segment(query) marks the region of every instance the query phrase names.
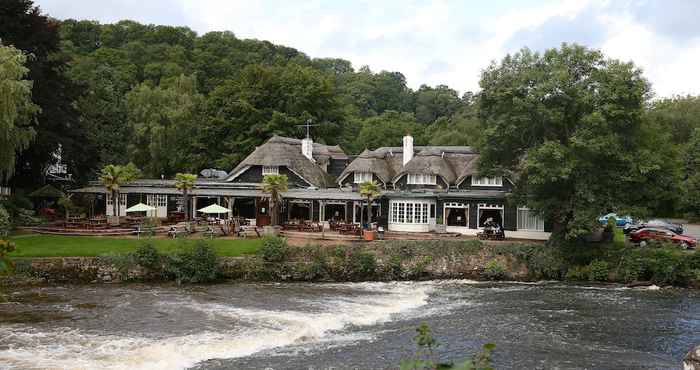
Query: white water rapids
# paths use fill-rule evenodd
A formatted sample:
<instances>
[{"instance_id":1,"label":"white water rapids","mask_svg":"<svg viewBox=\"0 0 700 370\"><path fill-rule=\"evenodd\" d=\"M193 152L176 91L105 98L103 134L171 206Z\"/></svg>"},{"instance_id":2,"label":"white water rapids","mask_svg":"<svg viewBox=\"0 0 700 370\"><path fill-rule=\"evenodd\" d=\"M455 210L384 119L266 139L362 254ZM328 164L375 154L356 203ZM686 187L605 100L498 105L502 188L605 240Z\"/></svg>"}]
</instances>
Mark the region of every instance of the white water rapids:
<instances>
[{"instance_id":1,"label":"white water rapids","mask_svg":"<svg viewBox=\"0 0 700 370\"><path fill-rule=\"evenodd\" d=\"M249 355L262 351L302 343L355 341L372 338L367 335L342 333L345 328L376 325L416 311L427 303L433 285L426 283L361 283L351 285L356 294L321 296L311 302L315 310L282 310L242 307L216 302L199 302L185 297L157 302L163 310L176 310L181 307L196 311L213 319L239 322L244 324L234 330L221 330L208 326L197 332L174 336L159 334L154 337L142 335L117 335L64 327L41 330L25 324L0 325L0 369L101 369L106 370L131 369L185 369L205 360L219 358L235 358Z\"/></svg>"}]
</instances>

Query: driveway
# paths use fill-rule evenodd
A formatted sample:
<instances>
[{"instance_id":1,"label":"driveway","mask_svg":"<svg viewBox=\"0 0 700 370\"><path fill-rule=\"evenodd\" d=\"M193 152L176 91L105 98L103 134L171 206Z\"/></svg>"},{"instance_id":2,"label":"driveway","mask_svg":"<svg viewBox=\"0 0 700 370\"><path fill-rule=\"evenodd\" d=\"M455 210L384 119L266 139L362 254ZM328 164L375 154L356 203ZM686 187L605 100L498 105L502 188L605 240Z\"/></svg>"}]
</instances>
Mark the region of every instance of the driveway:
<instances>
[{"instance_id":1,"label":"driveway","mask_svg":"<svg viewBox=\"0 0 700 370\"><path fill-rule=\"evenodd\" d=\"M700 239L700 224L683 224L684 229L684 233L689 236L691 236L697 239Z\"/></svg>"}]
</instances>

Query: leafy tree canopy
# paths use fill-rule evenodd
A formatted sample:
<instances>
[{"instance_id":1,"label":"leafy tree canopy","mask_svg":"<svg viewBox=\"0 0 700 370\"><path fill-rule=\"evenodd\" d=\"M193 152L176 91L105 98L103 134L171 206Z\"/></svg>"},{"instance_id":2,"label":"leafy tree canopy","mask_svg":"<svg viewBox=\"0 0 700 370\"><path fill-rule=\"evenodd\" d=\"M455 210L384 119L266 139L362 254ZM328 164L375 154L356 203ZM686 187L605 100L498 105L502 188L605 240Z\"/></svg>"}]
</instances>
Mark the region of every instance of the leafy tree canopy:
<instances>
[{"instance_id":1,"label":"leafy tree canopy","mask_svg":"<svg viewBox=\"0 0 700 370\"><path fill-rule=\"evenodd\" d=\"M553 223L555 236L575 238L591 230L600 214L609 210L633 210L642 215L648 206L646 200L654 198L659 184L650 184L647 179L666 179L665 165L649 145L651 141L643 129L642 115L651 87L633 64L605 58L600 52L577 45L563 44L560 48L548 50L541 54L524 49L488 67L481 76L480 111L484 128L480 168L483 173L511 173L518 179L514 201L539 211L547 220Z\"/></svg>"}]
</instances>

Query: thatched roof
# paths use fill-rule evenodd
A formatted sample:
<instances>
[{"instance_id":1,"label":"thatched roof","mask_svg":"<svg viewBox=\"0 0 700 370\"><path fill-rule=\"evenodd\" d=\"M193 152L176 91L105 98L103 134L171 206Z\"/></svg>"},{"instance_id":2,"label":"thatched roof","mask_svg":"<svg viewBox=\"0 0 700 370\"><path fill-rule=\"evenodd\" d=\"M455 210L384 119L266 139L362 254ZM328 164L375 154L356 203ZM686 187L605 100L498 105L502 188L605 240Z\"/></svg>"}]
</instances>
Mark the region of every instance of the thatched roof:
<instances>
[{"instance_id":1,"label":"thatched roof","mask_svg":"<svg viewBox=\"0 0 700 370\"><path fill-rule=\"evenodd\" d=\"M365 150L348 165L341 174L338 179L341 181L347 176L355 172L372 172L384 183L390 183L395 173L388 159L386 158L387 154L374 151Z\"/></svg>"},{"instance_id":2,"label":"thatched roof","mask_svg":"<svg viewBox=\"0 0 700 370\"><path fill-rule=\"evenodd\" d=\"M396 180L404 174L430 174L440 176L449 184L453 184L457 177L452 165L445 157L444 152L433 148L427 148L418 153L417 155L404 166L402 171L398 174L394 180Z\"/></svg>"},{"instance_id":3,"label":"thatched roof","mask_svg":"<svg viewBox=\"0 0 700 370\"><path fill-rule=\"evenodd\" d=\"M266 142L258 147L235 168L229 175L229 179L234 175L238 174L244 168L257 165L264 166L283 166L288 168L313 185L319 187L325 187L334 186L334 180L321 166L327 164L330 158L343 160L348 158L339 146L331 146L314 143L312 152L315 162L311 161L302 154L301 147L301 140L298 139L274 136Z\"/></svg>"},{"instance_id":4,"label":"thatched roof","mask_svg":"<svg viewBox=\"0 0 700 370\"><path fill-rule=\"evenodd\" d=\"M403 147L382 147L372 151L366 150L350 163L338 179L342 180L346 176L355 171L372 172L385 182L395 182L403 175L409 173L419 173L434 174L443 178L450 185L458 183L465 177L475 173L478 154L473 148L466 146L415 146L414 150L417 154L403 167Z\"/></svg>"},{"instance_id":5,"label":"thatched roof","mask_svg":"<svg viewBox=\"0 0 700 370\"><path fill-rule=\"evenodd\" d=\"M65 196L64 193L50 184L48 184L36 190L29 194L30 197L43 198L61 198Z\"/></svg>"}]
</instances>

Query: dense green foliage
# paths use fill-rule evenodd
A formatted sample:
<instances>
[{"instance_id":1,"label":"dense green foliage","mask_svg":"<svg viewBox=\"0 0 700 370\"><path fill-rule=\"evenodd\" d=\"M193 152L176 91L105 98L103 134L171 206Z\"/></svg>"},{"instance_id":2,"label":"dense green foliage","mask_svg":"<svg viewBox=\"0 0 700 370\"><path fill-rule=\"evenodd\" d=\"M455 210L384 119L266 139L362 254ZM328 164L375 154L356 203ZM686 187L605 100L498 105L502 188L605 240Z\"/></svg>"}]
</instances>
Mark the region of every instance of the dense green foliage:
<instances>
[{"instance_id":1,"label":"dense green foliage","mask_svg":"<svg viewBox=\"0 0 700 370\"><path fill-rule=\"evenodd\" d=\"M218 256L214 248L205 241L199 240L192 246L185 247L167 256L166 271L168 274L173 276L178 283L203 283L215 281L219 276L219 271Z\"/></svg>"},{"instance_id":2,"label":"dense green foliage","mask_svg":"<svg viewBox=\"0 0 700 370\"><path fill-rule=\"evenodd\" d=\"M259 249L257 254L266 262L272 262L272 263L285 261L289 255L290 251L285 238L278 237L272 236L268 236L263 238L262 247Z\"/></svg>"},{"instance_id":3,"label":"dense green foliage","mask_svg":"<svg viewBox=\"0 0 700 370\"><path fill-rule=\"evenodd\" d=\"M552 223L555 237L571 239L579 237L598 227L596 218L610 210L629 211L640 217L658 209L666 194L673 191L675 168L668 165L663 147L643 119L651 88L639 69L632 64L604 58L602 52L575 45L564 44L558 49L550 49L541 54L525 49L486 69L481 77L480 112L485 133L480 168L485 172L518 173L515 202L536 210Z\"/></svg>"},{"instance_id":4,"label":"dense green foliage","mask_svg":"<svg viewBox=\"0 0 700 370\"><path fill-rule=\"evenodd\" d=\"M24 79L29 71L26 67L27 57L19 50L12 47L4 46L0 43L0 93L0 141L0 181L10 177L15 172L16 155L26 149L35 134L32 124L32 120L39 109L37 105L32 102L31 96L32 82Z\"/></svg>"}]
</instances>

